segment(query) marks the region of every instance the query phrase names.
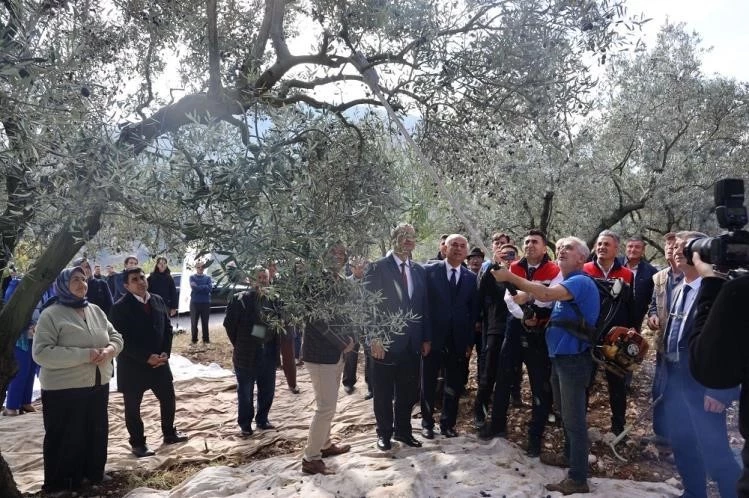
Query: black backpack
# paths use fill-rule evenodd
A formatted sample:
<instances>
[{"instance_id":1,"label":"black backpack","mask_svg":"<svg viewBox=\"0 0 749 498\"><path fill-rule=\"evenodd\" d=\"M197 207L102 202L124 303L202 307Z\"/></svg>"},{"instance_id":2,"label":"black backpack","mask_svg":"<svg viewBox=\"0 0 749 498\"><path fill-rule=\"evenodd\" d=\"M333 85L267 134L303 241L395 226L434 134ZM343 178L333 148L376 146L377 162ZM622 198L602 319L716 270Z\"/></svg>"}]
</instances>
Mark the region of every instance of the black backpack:
<instances>
[{"instance_id":1,"label":"black backpack","mask_svg":"<svg viewBox=\"0 0 749 498\"><path fill-rule=\"evenodd\" d=\"M620 278L610 279L595 278L587 276L593 280L599 293L600 303L600 311L595 324L588 324L585 319L579 307L574 301L569 302L579 318L575 320L551 320L547 326L559 326L574 336L593 345L598 345L611 328L614 320L621 306L631 294L631 287Z\"/></svg>"}]
</instances>

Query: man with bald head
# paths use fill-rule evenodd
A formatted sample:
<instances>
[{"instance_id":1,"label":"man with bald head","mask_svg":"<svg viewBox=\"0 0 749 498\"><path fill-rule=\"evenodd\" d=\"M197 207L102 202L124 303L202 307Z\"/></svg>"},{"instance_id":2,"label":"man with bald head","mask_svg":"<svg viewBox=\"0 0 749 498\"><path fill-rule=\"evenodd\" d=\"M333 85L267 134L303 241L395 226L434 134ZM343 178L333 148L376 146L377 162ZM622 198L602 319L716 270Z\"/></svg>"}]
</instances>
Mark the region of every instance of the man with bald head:
<instances>
[{"instance_id":1,"label":"man with bald head","mask_svg":"<svg viewBox=\"0 0 749 498\"><path fill-rule=\"evenodd\" d=\"M428 302L427 307L429 331L426 336L431 337L431 345L428 352L422 359L422 396L421 401L422 423L422 436L428 439L433 439L434 435L433 411L438 373L442 366L445 370L445 383L440 425L441 433L448 438L457 436L455 429L459 399L464 387L466 372L465 365L469 358L474 342L474 332L478 318L478 305L476 276L462 264L468 254L468 243L466 238L458 233L447 236L445 243L446 248L445 259L426 267L426 274Z\"/></svg>"}]
</instances>

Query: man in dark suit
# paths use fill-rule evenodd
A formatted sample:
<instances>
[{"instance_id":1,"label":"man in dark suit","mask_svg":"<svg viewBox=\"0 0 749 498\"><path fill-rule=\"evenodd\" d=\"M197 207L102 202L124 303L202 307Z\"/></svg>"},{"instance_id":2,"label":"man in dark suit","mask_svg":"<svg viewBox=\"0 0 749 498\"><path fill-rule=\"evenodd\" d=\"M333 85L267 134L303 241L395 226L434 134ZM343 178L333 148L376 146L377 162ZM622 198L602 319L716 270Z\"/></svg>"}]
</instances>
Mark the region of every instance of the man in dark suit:
<instances>
[{"instance_id":1,"label":"man in dark suit","mask_svg":"<svg viewBox=\"0 0 749 498\"><path fill-rule=\"evenodd\" d=\"M411 224L400 224L393 231L391 237L393 252L372 264L365 278L365 287L374 292L380 292L383 299L380 305L381 312L392 314L413 312L418 318L408 322L401 334L394 335L390 344L385 348L381 341L375 340L370 344L375 415L377 424L377 447L383 451L391 449L390 437L394 434L394 439L412 447L420 447L422 443L412 436L411 411L418 398L420 357L429 353L429 339L424 326L427 300L424 268L410 260L417 236Z\"/></svg>"},{"instance_id":2,"label":"man in dark suit","mask_svg":"<svg viewBox=\"0 0 749 498\"><path fill-rule=\"evenodd\" d=\"M126 342L117 362L117 378L118 390L123 393L126 426L130 436L129 441L134 455L139 458L155 454L147 447L140 410L143 395L149 388L160 402L162 435L164 444L172 444L187 441L188 437L174 428L175 406L175 394L172 374L168 363L172 342L172 330L166 306L158 295L148 293L148 284L143 271L138 267L125 269L122 274L124 287L127 293L114 304L110 313L110 320Z\"/></svg>"},{"instance_id":3,"label":"man in dark suit","mask_svg":"<svg viewBox=\"0 0 749 498\"><path fill-rule=\"evenodd\" d=\"M438 372L442 365L445 370L445 383L440 425L441 433L448 438L457 436L455 429L459 399L465 384L465 364L469 359L474 340L478 314L478 304L476 276L469 270L461 265L468 253L468 244L466 238L458 234L451 234L446 240L446 259L426 267L427 292L428 298L427 315L430 329L427 333L431 340L430 351L422 358L422 396L421 401L422 423L422 435L428 439L433 439L433 411Z\"/></svg>"},{"instance_id":4,"label":"man in dark suit","mask_svg":"<svg viewBox=\"0 0 749 498\"><path fill-rule=\"evenodd\" d=\"M696 381L690 371L688 346L689 340L695 329L696 301L703 281L696 267L687 263L683 250L689 240L704 235L697 232L677 232L674 258L677 266L684 274L684 284L674 297L665 331L664 343L665 347L664 356L666 370L663 400L667 434L684 489L683 496L706 497L707 474L717 483L721 496L736 496L736 486L742 471L733 454L728 441L725 410L738 396L738 389L707 389Z\"/></svg>"},{"instance_id":5,"label":"man in dark suit","mask_svg":"<svg viewBox=\"0 0 749 498\"><path fill-rule=\"evenodd\" d=\"M622 260L622 264L634 274L633 290L634 294L635 322L638 331L641 329L642 323L648 310L652 296L654 287L653 275L658 271L655 267L643 259L646 244L642 237L638 236L633 236L627 240L625 248L625 256Z\"/></svg>"}]
</instances>

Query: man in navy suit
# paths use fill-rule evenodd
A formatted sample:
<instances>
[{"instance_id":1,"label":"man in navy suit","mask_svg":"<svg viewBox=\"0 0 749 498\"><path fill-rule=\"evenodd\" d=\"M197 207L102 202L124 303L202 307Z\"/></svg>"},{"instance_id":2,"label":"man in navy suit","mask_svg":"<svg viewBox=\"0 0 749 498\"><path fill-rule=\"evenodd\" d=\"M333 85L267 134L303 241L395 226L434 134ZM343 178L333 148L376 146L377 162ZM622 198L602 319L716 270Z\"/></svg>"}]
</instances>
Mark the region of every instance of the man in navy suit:
<instances>
[{"instance_id":1,"label":"man in navy suit","mask_svg":"<svg viewBox=\"0 0 749 498\"><path fill-rule=\"evenodd\" d=\"M736 486L741 473L741 468L733 455L728 441L725 410L738 396L738 389L707 389L696 381L690 372L688 342L694 330L694 320L696 312L696 301L702 282L696 267L688 263L682 251L689 240L704 235L697 232L677 232L674 258L677 266L684 274L684 282L679 292L674 296L665 330L664 345L664 356L666 368L664 396L663 400L667 434L684 488L684 497L706 497L707 474L716 482L722 497L736 496Z\"/></svg>"},{"instance_id":2,"label":"man in navy suit","mask_svg":"<svg viewBox=\"0 0 749 498\"><path fill-rule=\"evenodd\" d=\"M429 353L424 355L422 361L422 394L421 401L422 423L422 435L429 440L434 437L433 411L438 373L442 365L445 372L445 383L440 425L441 433L448 438L457 436L455 429L459 399L464 388L466 372L465 365L469 358L474 341L478 312L478 304L476 276L469 270L461 265L468 253L468 242L461 234L451 234L446 240L446 255L445 260L426 266L426 272L428 303L427 314L431 345Z\"/></svg>"},{"instance_id":3,"label":"man in navy suit","mask_svg":"<svg viewBox=\"0 0 749 498\"><path fill-rule=\"evenodd\" d=\"M109 320L126 342L117 362L117 376L118 390L123 393L125 421L133 454L139 458L155 454L147 446L140 410L143 396L147 390L151 390L159 401L163 439L164 444L173 444L187 441L188 437L174 427L176 403L172 372L169 365L172 343L172 330L166 305L160 296L148 293L148 283L142 270L138 266L122 271L124 289L128 291L111 308Z\"/></svg>"},{"instance_id":4,"label":"man in navy suit","mask_svg":"<svg viewBox=\"0 0 749 498\"><path fill-rule=\"evenodd\" d=\"M369 290L380 293L383 299L379 306L382 312L392 314L412 312L417 318L408 322L401 334L394 334L391 343L384 347L381 341L374 340L370 345L373 384L374 408L377 426L377 447L384 452L391 448L391 437L409 446L419 447L423 444L412 436L411 417L412 409L418 398L420 357L430 352L429 332L425 327L425 317L427 300L425 272L422 267L411 260L411 254L415 246L416 234L413 225L402 223L393 230L391 237L393 249L390 254L372 264L365 278L365 285Z\"/></svg>"}]
</instances>

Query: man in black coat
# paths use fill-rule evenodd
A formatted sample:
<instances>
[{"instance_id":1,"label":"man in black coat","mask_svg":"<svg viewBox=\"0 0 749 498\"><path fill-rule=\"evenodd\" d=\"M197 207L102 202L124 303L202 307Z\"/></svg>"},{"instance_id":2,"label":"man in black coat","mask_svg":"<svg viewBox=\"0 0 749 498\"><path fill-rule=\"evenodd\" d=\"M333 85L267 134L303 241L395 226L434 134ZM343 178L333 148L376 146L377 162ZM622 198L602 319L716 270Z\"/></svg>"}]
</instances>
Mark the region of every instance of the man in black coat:
<instances>
[{"instance_id":1,"label":"man in black coat","mask_svg":"<svg viewBox=\"0 0 749 498\"><path fill-rule=\"evenodd\" d=\"M633 236L627 240L625 248L625 257L620 262L634 274L633 288L634 298L635 328L639 331L649 307L654 288L654 284L653 277L658 270L652 265L643 259L645 247L645 241L639 236Z\"/></svg>"},{"instance_id":2,"label":"man in black coat","mask_svg":"<svg viewBox=\"0 0 749 498\"><path fill-rule=\"evenodd\" d=\"M160 405L162 434L164 445L187 441L188 437L174 428L175 407L175 394L172 374L168 363L172 344L172 329L165 304L159 296L148 293L148 285L144 272L138 267L123 270L123 283L127 293L114 304L110 313L110 320L126 342L117 362L117 377L118 391L123 393L126 426L130 436L129 441L134 455L140 458L155 454L147 446L140 411L143 394L150 389L159 401Z\"/></svg>"},{"instance_id":3,"label":"man in black coat","mask_svg":"<svg viewBox=\"0 0 749 498\"><path fill-rule=\"evenodd\" d=\"M412 436L411 411L418 398L420 361L422 354L428 354L430 342L426 325L427 300L425 271L422 267L411 260L411 254L415 246L416 233L412 224L399 224L393 231L391 238L393 249L392 253L372 264L365 278L365 285L369 290L380 293L383 299L378 308L385 314L395 314L412 312L417 318L408 322L400 334L394 335L386 350L380 340L373 340L370 346L375 414L378 438L377 446L382 452L391 449L391 436L408 446L419 447L423 444Z\"/></svg>"},{"instance_id":4,"label":"man in black coat","mask_svg":"<svg viewBox=\"0 0 749 498\"><path fill-rule=\"evenodd\" d=\"M96 305L108 314L113 304L113 300L108 286L106 282L93 277L89 261L84 257L74 259L71 266L80 266L86 274L88 286L86 297L89 302Z\"/></svg>"},{"instance_id":5,"label":"man in black coat","mask_svg":"<svg viewBox=\"0 0 749 498\"><path fill-rule=\"evenodd\" d=\"M252 421L255 417L256 429L265 430L273 429L274 425L269 422L268 416L275 395L276 365L279 352L279 339L277 333L267 321L270 317L278 314L276 303L267 298L268 277L267 270L263 269L257 274L265 277L263 281L259 279L255 288L235 295L229 303L223 324L234 349L232 357L237 383L238 407L238 422L242 435L246 437L253 435ZM257 414L253 402L255 383L257 386Z\"/></svg>"}]
</instances>

